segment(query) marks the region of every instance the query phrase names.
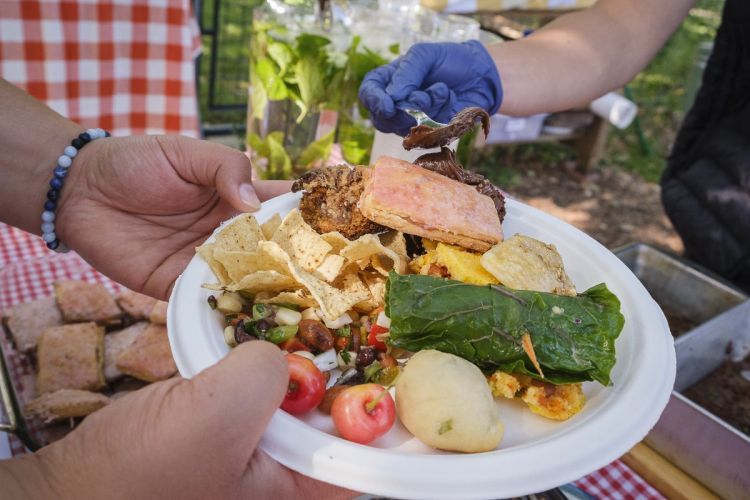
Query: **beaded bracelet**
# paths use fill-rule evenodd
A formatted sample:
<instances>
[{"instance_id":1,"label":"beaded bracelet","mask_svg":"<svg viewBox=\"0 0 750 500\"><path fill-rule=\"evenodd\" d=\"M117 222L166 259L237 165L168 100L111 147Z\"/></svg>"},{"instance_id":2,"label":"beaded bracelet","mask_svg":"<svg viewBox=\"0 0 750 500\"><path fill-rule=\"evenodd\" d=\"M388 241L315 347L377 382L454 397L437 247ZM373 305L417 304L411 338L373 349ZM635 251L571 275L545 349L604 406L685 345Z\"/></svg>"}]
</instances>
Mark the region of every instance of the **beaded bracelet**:
<instances>
[{"instance_id":1,"label":"beaded bracelet","mask_svg":"<svg viewBox=\"0 0 750 500\"><path fill-rule=\"evenodd\" d=\"M42 230L42 237L49 249L59 252L66 252L69 250L60 241L57 237L55 230L55 223L57 203L66 176L73 160L84 146L90 142L99 138L110 137L109 133L100 128L87 129L87 130L71 141L71 145L65 147L63 154L57 160L57 164L53 172L54 175L49 184L50 188L46 195L47 199L44 204L44 209L41 216L42 220L41 228Z\"/></svg>"}]
</instances>

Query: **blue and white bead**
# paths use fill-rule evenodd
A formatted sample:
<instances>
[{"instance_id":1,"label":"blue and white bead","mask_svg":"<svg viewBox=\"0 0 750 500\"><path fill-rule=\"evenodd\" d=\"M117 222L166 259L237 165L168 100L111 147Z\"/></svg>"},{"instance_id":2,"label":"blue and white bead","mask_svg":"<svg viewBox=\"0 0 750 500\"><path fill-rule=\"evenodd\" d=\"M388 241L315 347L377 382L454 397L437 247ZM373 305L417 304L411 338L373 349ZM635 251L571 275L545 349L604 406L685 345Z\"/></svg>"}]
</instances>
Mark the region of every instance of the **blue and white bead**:
<instances>
[{"instance_id":1,"label":"blue and white bead","mask_svg":"<svg viewBox=\"0 0 750 500\"><path fill-rule=\"evenodd\" d=\"M47 199L44 204L44 209L41 216L42 222L41 226L42 238L49 249L59 252L64 252L68 251L67 247L58 239L55 225L57 202L66 177L74 159L80 150L89 142L100 138L109 137L109 133L100 128L92 128L74 138L70 145L65 147L62 155L58 157L56 166L53 172L53 176L49 183L51 189L47 193Z\"/></svg>"}]
</instances>

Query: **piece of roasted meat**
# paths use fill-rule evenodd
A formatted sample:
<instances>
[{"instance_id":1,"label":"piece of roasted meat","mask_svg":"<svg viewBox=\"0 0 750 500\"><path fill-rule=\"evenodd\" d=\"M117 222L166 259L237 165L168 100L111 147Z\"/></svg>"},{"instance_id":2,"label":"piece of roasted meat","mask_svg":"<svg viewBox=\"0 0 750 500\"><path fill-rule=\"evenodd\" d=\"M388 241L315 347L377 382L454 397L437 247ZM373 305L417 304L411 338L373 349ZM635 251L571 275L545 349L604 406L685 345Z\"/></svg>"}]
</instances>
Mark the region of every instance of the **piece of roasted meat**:
<instances>
[{"instance_id":1,"label":"piece of roasted meat","mask_svg":"<svg viewBox=\"0 0 750 500\"><path fill-rule=\"evenodd\" d=\"M364 217L358 207L359 199L364 189L365 182L370 173L368 167L340 165L311 170L295 181L292 187L293 192L304 191L299 208L304 220L320 233L337 231L350 239L355 239L365 234L383 232L384 227Z\"/></svg>"},{"instance_id":2,"label":"piece of roasted meat","mask_svg":"<svg viewBox=\"0 0 750 500\"><path fill-rule=\"evenodd\" d=\"M445 127L434 128L423 125L412 127L409 133L403 140L402 145L407 151L415 148L428 149L445 146L464 135L473 129L477 121L481 121L482 127L486 138L489 131L489 124L490 118L488 114L484 109L476 107L462 109Z\"/></svg>"}]
</instances>

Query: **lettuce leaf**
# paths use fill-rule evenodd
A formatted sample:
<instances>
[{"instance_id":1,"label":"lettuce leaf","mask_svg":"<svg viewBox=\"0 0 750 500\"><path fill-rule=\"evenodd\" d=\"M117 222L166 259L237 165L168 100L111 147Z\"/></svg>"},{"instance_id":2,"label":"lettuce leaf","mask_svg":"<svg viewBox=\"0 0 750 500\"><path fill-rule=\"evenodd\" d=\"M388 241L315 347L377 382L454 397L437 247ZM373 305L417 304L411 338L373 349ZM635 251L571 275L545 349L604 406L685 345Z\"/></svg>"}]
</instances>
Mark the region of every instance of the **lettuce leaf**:
<instances>
[{"instance_id":1,"label":"lettuce leaf","mask_svg":"<svg viewBox=\"0 0 750 500\"><path fill-rule=\"evenodd\" d=\"M457 355L472 362L485 371L499 370L522 373L554 384L561 384L594 380L609 386L611 370L615 363L615 342L624 325L618 298L601 283L574 297L529 291L514 290L498 285L478 286L430 276L398 274L391 272L386 293L386 314L391 318L389 342L394 346L412 351L435 349ZM542 379L523 350L521 339L526 332L530 335L536 356L545 375Z\"/></svg>"}]
</instances>

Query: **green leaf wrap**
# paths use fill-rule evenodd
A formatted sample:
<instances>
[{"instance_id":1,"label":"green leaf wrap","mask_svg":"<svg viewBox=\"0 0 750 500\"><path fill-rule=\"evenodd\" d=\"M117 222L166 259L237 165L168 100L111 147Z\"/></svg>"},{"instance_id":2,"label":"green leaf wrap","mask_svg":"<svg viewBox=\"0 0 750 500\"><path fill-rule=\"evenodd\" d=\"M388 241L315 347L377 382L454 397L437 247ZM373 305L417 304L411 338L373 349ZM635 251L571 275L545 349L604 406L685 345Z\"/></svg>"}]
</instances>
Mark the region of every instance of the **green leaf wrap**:
<instances>
[{"instance_id":1,"label":"green leaf wrap","mask_svg":"<svg viewBox=\"0 0 750 500\"><path fill-rule=\"evenodd\" d=\"M479 286L430 276L416 275L401 275L391 272L386 289L386 313L390 319L390 344L411 351L435 349L457 355L472 362L486 371L499 369L508 372L519 372L555 384L560 384L595 380L606 386L610 383L610 372L615 363L615 342L624 325L618 298L601 283L574 297L539 292L514 290L498 285ZM522 337L527 331L530 335L536 356L545 376L541 379L522 347Z\"/></svg>"}]
</instances>

